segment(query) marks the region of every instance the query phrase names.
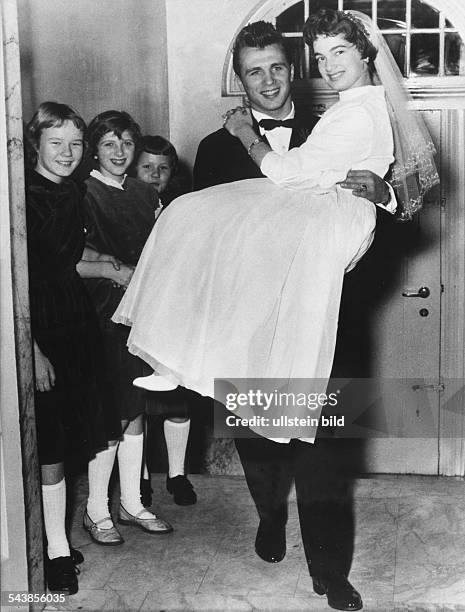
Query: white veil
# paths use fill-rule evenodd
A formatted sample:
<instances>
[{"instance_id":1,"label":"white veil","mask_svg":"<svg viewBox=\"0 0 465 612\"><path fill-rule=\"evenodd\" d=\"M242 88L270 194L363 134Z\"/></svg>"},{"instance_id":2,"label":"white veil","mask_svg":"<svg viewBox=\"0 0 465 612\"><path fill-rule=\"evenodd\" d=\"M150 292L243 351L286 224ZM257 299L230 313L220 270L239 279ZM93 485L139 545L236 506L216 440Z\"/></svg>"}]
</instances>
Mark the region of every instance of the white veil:
<instances>
[{"instance_id":1,"label":"white veil","mask_svg":"<svg viewBox=\"0 0 465 612\"><path fill-rule=\"evenodd\" d=\"M419 112L409 109L410 94L405 86L403 77L383 36L377 27L366 14L351 10L346 12L361 23L378 53L374 62L378 83L384 86L394 140L394 151L395 161L392 165L389 180L395 190L398 203L398 220L407 221L422 207L424 194L440 181L434 160L435 148L424 121Z\"/></svg>"}]
</instances>

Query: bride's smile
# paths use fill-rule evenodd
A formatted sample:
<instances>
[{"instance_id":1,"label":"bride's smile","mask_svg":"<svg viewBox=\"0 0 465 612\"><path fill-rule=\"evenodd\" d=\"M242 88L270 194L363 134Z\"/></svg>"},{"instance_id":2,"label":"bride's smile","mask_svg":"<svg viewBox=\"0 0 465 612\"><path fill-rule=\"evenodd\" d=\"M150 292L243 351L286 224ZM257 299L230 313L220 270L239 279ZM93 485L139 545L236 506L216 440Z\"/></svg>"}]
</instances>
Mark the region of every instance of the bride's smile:
<instances>
[{"instance_id":1,"label":"bride's smile","mask_svg":"<svg viewBox=\"0 0 465 612\"><path fill-rule=\"evenodd\" d=\"M367 58L362 58L361 53L354 44L346 40L343 34L338 34L334 36L318 36L314 43L314 54L318 64L319 71L322 77L331 87L337 91L342 91L356 87L370 85L371 81L367 62Z\"/></svg>"}]
</instances>

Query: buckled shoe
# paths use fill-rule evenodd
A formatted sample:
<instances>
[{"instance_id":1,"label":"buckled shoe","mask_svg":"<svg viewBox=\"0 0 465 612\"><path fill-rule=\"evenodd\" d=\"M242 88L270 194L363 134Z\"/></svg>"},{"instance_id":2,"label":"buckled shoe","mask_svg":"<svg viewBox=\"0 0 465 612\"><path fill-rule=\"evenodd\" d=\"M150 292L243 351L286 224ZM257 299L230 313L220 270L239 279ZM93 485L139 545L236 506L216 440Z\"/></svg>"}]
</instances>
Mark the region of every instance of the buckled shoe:
<instances>
[{"instance_id":1,"label":"buckled shoe","mask_svg":"<svg viewBox=\"0 0 465 612\"><path fill-rule=\"evenodd\" d=\"M124 543L124 540L114 525L109 528L102 528L101 526L105 521L112 520L110 516L105 517L96 522L92 521L87 512L84 514L83 525L88 532L93 541L99 545L108 546L116 546Z\"/></svg>"},{"instance_id":2,"label":"buckled shoe","mask_svg":"<svg viewBox=\"0 0 465 612\"><path fill-rule=\"evenodd\" d=\"M126 511L124 507L120 504L119 516L118 523L125 525L131 525L136 526L145 531L151 534L157 535L158 534L166 534L173 531L173 527L167 522L145 509L141 510L136 516L132 515Z\"/></svg>"}]
</instances>

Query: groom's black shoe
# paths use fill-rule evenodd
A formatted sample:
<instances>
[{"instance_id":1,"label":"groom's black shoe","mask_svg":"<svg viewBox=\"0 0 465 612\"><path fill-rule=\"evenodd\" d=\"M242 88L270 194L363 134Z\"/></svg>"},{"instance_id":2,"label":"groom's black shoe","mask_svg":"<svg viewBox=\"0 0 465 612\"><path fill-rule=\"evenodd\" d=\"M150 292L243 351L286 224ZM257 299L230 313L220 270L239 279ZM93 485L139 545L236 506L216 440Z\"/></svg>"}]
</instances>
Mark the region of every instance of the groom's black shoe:
<instances>
[{"instance_id":1,"label":"groom's black shoe","mask_svg":"<svg viewBox=\"0 0 465 612\"><path fill-rule=\"evenodd\" d=\"M344 575L340 574L335 574L326 576L312 576L314 592L321 596L326 594L329 606L337 610L350 611L356 611L362 609L363 605L360 594L356 591Z\"/></svg>"},{"instance_id":2,"label":"groom's black shoe","mask_svg":"<svg viewBox=\"0 0 465 612\"><path fill-rule=\"evenodd\" d=\"M277 525L276 523L260 521L255 542L255 550L258 556L268 563L278 563L283 559L286 553L286 536L285 525Z\"/></svg>"}]
</instances>

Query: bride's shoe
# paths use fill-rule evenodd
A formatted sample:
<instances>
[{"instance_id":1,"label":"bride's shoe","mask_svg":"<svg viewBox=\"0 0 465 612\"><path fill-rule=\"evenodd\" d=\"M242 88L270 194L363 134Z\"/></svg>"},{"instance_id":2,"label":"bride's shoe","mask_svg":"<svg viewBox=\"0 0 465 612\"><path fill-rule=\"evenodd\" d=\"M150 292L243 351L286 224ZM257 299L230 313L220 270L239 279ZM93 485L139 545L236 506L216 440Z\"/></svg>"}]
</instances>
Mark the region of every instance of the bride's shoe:
<instances>
[{"instance_id":1,"label":"bride's shoe","mask_svg":"<svg viewBox=\"0 0 465 612\"><path fill-rule=\"evenodd\" d=\"M151 391L170 391L176 389L178 385L177 384L162 376L155 373L148 376L140 377L133 380L133 385L137 387L145 389Z\"/></svg>"}]
</instances>

